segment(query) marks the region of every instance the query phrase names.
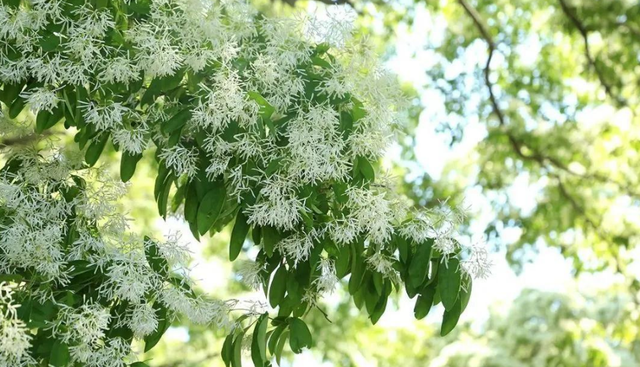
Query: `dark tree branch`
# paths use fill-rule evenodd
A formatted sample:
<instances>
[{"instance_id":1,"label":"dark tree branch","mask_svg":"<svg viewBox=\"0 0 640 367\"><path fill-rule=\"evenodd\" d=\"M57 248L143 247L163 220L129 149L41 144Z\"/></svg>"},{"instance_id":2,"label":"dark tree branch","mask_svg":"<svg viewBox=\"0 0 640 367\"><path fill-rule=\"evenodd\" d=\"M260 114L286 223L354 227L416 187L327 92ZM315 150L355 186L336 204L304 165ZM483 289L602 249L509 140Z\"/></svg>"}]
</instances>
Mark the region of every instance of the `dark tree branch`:
<instances>
[{"instance_id":1,"label":"dark tree branch","mask_svg":"<svg viewBox=\"0 0 640 367\"><path fill-rule=\"evenodd\" d=\"M491 106L515 153L524 160L536 161L543 168L548 168L549 165L568 174L585 179L589 178L608 183L613 183L621 187L625 187L630 195L640 197L639 193L634 191L630 185L622 185L603 175L597 174L583 174L573 171L566 165L556 158L543 154L539 151L528 146L515 136L508 128L504 112L501 110L494 92L490 76L491 71L490 66L493 55L497 48L492 36L476 9L465 0L457 0L466 12L470 16L488 47L489 54L483 72L486 86L488 90ZM585 209L567 189L560 175L550 171L549 175L556 179L560 193L570 204L573 210L584 219L588 227L590 227L595 235L615 248L615 241L607 234L602 231L601 224L592 219ZM588 60L595 70L608 95L620 102L617 98L613 97L610 86L606 83L594 60L591 56L587 39L587 31L581 23L577 21L579 31L583 35ZM616 256L615 266L616 270L623 275L627 274L622 259ZM575 24L577 20L566 7L564 0L560 0L563 9ZM640 289L640 283L636 282L631 285L636 289ZM640 300L633 298L636 305L640 304ZM532 151L529 155L524 148Z\"/></svg>"},{"instance_id":2,"label":"dark tree branch","mask_svg":"<svg viewBox=\"0 0 640 367\"><path fill-rule=\"evenodd\" d=\"M472 19L477 28L488 46L489 52L487 60L485 64L483 72L485 81L489 94L489 98L494 112L497 116L501 126L506 126L506 120L504 115L498 104L496 97L493 90L493 84L490 79L491 69L490 68L494 53L496 49L496 45L488 29L482 20L481 17L475 8L469 4L466 0L458 0L461 5Z\"/></svg>"},{"instance_id":3,"label":"dark tree branch","mask_svg":"<svg viewBox=\"0 0 640 367\"><path fill-rule=\"evenodd\" d=\"M458 1L472 20L488 47L489 54L483 70L485 84L489 93L489 98L493 111L497 117L500 125L503 129L513 149L518 156L525 160L530 160L538 162L543 167L547 167L548 164L571 175L585 179L590 179L602 182L616 185L624 191L627 195L640 198L640 192L636 191L632 185L620 183L607 176L596 173L589 173L583 174L572 170L566 165L556 158L549 155L543 154L538 150L528 146L515 136L512 132L508 130L506 118L497 101L492 82L490 78L491 70L491 61L495 52L497 47L488 29L477 10L465 0L458 0ZM597 67L590 54L589 47L585 37L585 43L587 56L593 66ZM580 22L579 28L581 33L586 35L586 30ZM531 150L532 154L527 154L524 148ZM560 0L563 4L565 0ZM597 74L601 77L600 73Z\"/></svg>"},{"instance_id":4,"label":"dark tree branch","mask_svg":"<svg viewBox=\"0 0 640 367\"><path fill-rule=\"evenodd\" d=\"M37 134L33 134L25 135L17 137L10 137L0 140L0 149L8 148L13 146L22 145L26 145L36 141L43 136L53 135L50 131L45 131L39 135Z\"/></svg>"},{"instance_id":5,"label":"dark tree branch","mask_svg":"<svg viewBox=\"0 0 640 367\"><path fill-rule=\"evenodd\" d=\"M565 0L558 0L563 11L571 21L581 35L583 40L585 51L585 55L590 66L595 72L599 81L605 90L606 94L617 103L619 107L627 105L627 101L620 96L618 96L614 93L611 85L605 78L602 71L597 63L597 61L592 54L588 40L588 31L584 25L577 16L567 4Z\"/></svg>"}]
</instances>

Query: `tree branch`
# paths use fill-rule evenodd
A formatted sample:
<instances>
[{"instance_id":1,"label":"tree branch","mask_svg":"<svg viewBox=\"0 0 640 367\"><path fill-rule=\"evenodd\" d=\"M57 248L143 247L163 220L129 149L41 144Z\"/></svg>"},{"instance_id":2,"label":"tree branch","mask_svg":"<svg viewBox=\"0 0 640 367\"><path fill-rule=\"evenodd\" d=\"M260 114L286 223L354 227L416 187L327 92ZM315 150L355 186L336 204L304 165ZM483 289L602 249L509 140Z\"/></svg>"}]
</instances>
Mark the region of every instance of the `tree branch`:
<instances>
[{"instance_id":1,"label":"tree branch","mask_svg":"<svg viewBox=\"0 0 640 367\"><path fill-rule=\"evenodd\" d=\"M490 79L491 68L490 68L494 53L496 49L496 45L488 29L482 20L480 15L474 7L469 4L466 0L458 0L458 1L473 21L488 46L489 52L483 71L485 81L489 94L489 98L494 112L497 116L501 126L506 126L506 121L505 116L499 106L493 90L493 84Z\"/></svg>"},{"instance_id":2,"label":"tree branch","mask_svg":"<svg viewBox=\"0 0 640 367\"><path fill-rule=\"evenodd\" d=\"M607 95L617 103L619 107L627 106L627 101L623 98L616 95L613 91L611 84L606 81L602 71L598 65L596 60L591 53L590 46L588 40L588 31L584 25L573 11L570 9L565 0L558 0L563 11L568 17L581 35L583 40L585 51L585 55L589 64L595 72L599 81L604 88Z\"/></svg>"},{"instance_id":3,"label":"tree branch","mask_svg":"<svg viewBox=\"0 0 640 367\"><path fill-rule=\"evenodd\" d=\"M48 136L54 134L48 130L41 133L40 135L36 134L32 134L15 137L10 137L0 140L0 149L8 148L9 147L19 145L26 145L35 141L36 141L43 136Z\"/></svg>"},{"instance_id":4,"label":"tree branch","mask_svg":"<svg viewBox=\"0 0 640 367\"><path fill-rule=\"evenodd\" d=\"M538 150L530 147L526 145L511 132L506 128L507 123L505 115L499 106L490 77L491 69L490 64L497 47L488 29L477 10L465 0L458 0L458 1L473 21L483 39L487 43L489 54L483 70L485 84L489 93L489 98L493 111L497 117L500 125L504 130L507 137L516 154L523 159L537 161L542 167L546 167L547 163L554 167L571 175L585 179L591 179L606 183L614 184L621 188L628 195L640 198L640 192L636 191L631 185L618 182L605 175L594 173L581 174L572 170L566 165L554 157L543 154ZM591 56L586 36L584 38L585 42L587 57L591 64L598 70L596 64ZM586 35L586 30L582 24L578 22L581 34ZM532 154L525 153L524 149L525 147L532 151ZM610 91L610 87L605 82L605 88ZM563 5L565 0L560 0ZM601 73L598 73L599 77L602 77Z\"/></svg>"},{"instance_id":5,"label":"tree branch","mask_svg":"<svg viewBox=\"0 0 640 367\"><path fill-rule=\"evenodd\" d=\"M499 122L516 154L524 160L531 160L539 163L541 167L546 168L547 164L568 174L585 179L590 178L609 183L613 183L621 187L625 187L630 195L640 197L640 193L634 191L630 185L623 185L612 180L607 176L596 174L581 174L572 170L566 165L556 158L543 154L538 150L529 147L508 130L505 115L498 105L490 77L490 64L497 47L488 29L476 9L465 0L457 0L471 18L482 37L487 44L489 53L483 72L486 86L488 90L491 106ZM615 247L615 243L610 236L602 232L601 223L596 223L566 188L560 175L550 171L549 175L556 179L561 195L566 198L576 213L585 219L586 223L600 239ZM587 40L587 32L584 27L567 8L563 0L559 0L565 12L575 22L584 39L587 57L590 63L595 70L608 95L620 103L620 100L614 97L610 86L605 81L591 54ZM616 257L615 266L617 271L621 274L626 275L622 260ZM525 147L533 152L529 155L524 151ZM635 283L635 288L640 289L640 283ZM639 299L634 299L635 304L640 304Z\"/></svg>"}]
</instances>

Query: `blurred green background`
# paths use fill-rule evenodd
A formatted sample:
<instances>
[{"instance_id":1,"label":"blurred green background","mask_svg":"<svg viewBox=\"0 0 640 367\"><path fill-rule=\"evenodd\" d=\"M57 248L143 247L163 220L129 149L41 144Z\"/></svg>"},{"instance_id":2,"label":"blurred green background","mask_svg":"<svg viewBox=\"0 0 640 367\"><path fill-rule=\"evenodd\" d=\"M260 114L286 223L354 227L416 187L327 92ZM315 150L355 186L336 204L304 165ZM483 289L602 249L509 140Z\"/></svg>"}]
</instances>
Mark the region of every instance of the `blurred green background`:
<instances>
[{"instance_id":1,"label":"blurred green background","mask_svg":"<svg viewBox=\"0 0 640 367\"><path fill-rule=\"evenodd\" d=\"M438 337L436 317L415 322L411 302L402 294L375 327L347 301L342 289L323 301L331 323L320 314L309 316L316 347L298 356L287 355L285 366L509 366L640 366L640 253L639 249L640 203L640 4L630 0L376 0L340 2L331 11L356 11L356 37L369 37L389 69L397 73L412 103L398 144L389 149L384 165L402 184L402 189L420 206L432 206L442 199L469 204L472 212L463 230L473 241L486 243L492 249L493 275L477 283L460 325L446 338ZM154 228L157 234L178 231L194 253L193 273L202 289L219 298L264 299L241 283L226 258L228 231L196 243L183 223L174 217L165 222L158 219L151 195L153 160L150 155L134 177L128 199L122 203L140 230ZM194 367L223 366L219 354L224 332L184 323L170 329L159 346L146 356L157 367ZM266 14L286 16L308 13L323 18L332 1L254 0L253 4ZM255 256L249 251L240 257ZM112 168L117 176L116 159Z\"/></svg>"}]
</instances>

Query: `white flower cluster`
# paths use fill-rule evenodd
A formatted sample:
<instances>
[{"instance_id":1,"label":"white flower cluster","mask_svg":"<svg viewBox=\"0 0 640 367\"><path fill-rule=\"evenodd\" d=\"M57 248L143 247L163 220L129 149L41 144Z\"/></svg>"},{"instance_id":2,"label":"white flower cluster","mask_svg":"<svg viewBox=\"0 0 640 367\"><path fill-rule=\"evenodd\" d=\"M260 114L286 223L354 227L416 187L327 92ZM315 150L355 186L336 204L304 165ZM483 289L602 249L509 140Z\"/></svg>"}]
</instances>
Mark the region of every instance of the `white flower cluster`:
<instances>
[{"instance_id":1,"label":"white flower cluster","mask_svg":"<svg viewBox=\"0 0 640 367\"><path fill-rule=\"evenodd\" d=\"M126 233L126 222L114 206L123 191L122 185L108 182L96 171L81 172L73 170L74 163L62 155L28 151L12 156L10 160L22 162L19 169L0 171L0 239L0 273L17 275L29 273L29 282L16 281L11 288L3 283L0 288L0 366L36 365L36 361L29 356L31 334L23 321L17 318L17 305L12 303L11 294L15 293L40 304L51 304L58 309L55 319L47 320L45 328L51 330L53 337L68 345L72 360L92 366L119 366L131 354L130 341L120 338L106 337L107 331L115 326L129 328L135 338L143 338L157 330L160 320L156 311L158 302L168 309L167 317L180 312L194 322L228 328L234 325L229 316L235 302L209 300L188 290L189 278L180 279L180 285L153 270L145 253L145 246L152 246L141 239ZM176 270L185 273L189 256L175 238L157 245L157 256L167 262L166 271ZM67 290L94 288L95 293L74 296L72 304L68 304ZM114 315L113 308L125 304L125 308ZM103 279L97 284L90 283L93 279Z\"/></svg>"},{"instance_id":2,"label":"white flower cluster","mask_svg":"<svg viewBox=\"0 0 640 367\"><path fill-rule=\"evenodd\" d=\"M383 250L397 234L417 244L435 237L435 247L445 258L458 255L460 248L454 234L463 219L457 210L410 210L406 200L384 182L371 178L376 174L369 162L380 158L394 137L405 102L394 76L382 69L365 38L353 38L349 21L333 13L327 18L274 19L257 15L255 10L243 1L175 0L150 0L148 10L128 9L129 0L116 0L112 9L97 8L90 1L75 5L63 0L31 0L30 6L12 7L0 4L0 43L12 46L0 48L0 83L28 83L22 94L32 111L49 111L62 101L70 105L66 89L75 89L78 107L77 128L110 136L125 153L141 154L152 141L158 148L157 158L176 175L190 180L224 178L228 193L238 200L250 226L271 226L286 235L275 248L295 264L308 260L316 240L325 235L342 247L360 239ZM100 290L106 296L130 301L133 308L129 315L149 309L139 301L149 291L163 290L160 299L174 309L206 323L219 318L206 315L228 309L225 303L211 308L171 287L167 288L146 263L143 250L116 240L96 239L91 233L79 233L69 253L56 246L67 234L64 220L71 204L50 199L51 192L26 195L22 187L13 190L8 182L4 199L21 220L3 231L0 246L7 249L0 261L0 270L33 265L46 279L66 284L65 263L75 259L90 259L109 277ZM484 276L490 264L485 255L474 247L462 269L473 276ZM91 218L104 214L101 206L81 198L73 201L82 217ZM392 276L389 257L379 251L366 260L371 267ZM329 292L332 278L329 263L324 263L319 288ZM138 335L150 330L157 320L148 317L143 324L134 326ZM123 222L114 218L107 227L112 234L122 233ZM120 29L113 12L128 20L126 29ZM252 285L256 284L253 268L243 278ZM326 206L313 203L318 195ZM353 175L368 176L358 182Z\"/></svg>"},{"instance_id":3,"label":"white flower cluster","mask_svg":"<svg viewBox=\"0 0 640 367\"><path fill-rule=\"evenodd\" d=\"M19 305L13 303L13 290L6 282L0 282L0 342L0 367L14 367L34 365L36 361L29 355L29 349L31 346L31 337L25 324L17 315Z\"/></svg>"}]
</instances>

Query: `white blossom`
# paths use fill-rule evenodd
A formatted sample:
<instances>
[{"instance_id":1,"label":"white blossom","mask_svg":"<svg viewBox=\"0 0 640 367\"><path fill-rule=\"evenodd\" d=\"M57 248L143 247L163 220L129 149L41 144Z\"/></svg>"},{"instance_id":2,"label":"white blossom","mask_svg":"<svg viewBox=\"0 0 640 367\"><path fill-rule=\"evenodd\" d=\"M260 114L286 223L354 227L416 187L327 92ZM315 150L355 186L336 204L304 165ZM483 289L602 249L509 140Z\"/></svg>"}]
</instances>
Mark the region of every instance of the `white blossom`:
<instances>
[{"instance_id":1,"label":"white blossom","mask_svg":"<svg viewBox=\"0 0 640 367\"><path fill-rule=\"evenodd\" d=\"M339 280L336 275L335 263L331 260L326 258L321 258L318 267L319 272L320 270L320 275L314 282L316 285L319 294L329 293L330 295L334 290Z\"/></svg>"},{"instance_id":2,"label":"white blossom","mask_svg":"<svg viewBox=\"0 0 640 367\"><path fill-rule=\"evenodd\" d=\"M197 150L187 148L181 145L176 145L172 147L163 149L159 156L165 163L167 167L171 168L179 175L185 174L190 177L194 177L197 173L198 169L197 165L198 161L198 155Z\"/></svg>"},{"instance_id":3,"label":"white blossom","mask_svg":"<svg viewBox=\"0 0 640 367\"><path fill-rule=\"evenodd\" d=\"M52 112L60 100L55 92L48 89L40 87L21 94L22 97L27 99L27 102L32 112L37 113L44 110L50 112Z\"/></svg>"},{"instance_id":4,"label":"white blossom","mask_svg":"<svg viewBox=\"0 0 640 367\"><path fill-rule=\"evenodd\" d=\"M135 306L131 312L128 323L129 328L131 329L136 337L141 338L154 332L158 326L158 322L155 311L150 303L144 303Z\"/></svg>"},{"instance_id":5,"label":"white blossom","mask_svg":"<svg viewBox=\"0 0 640 367\"><path fill-rule=\"evenodd\" d=\"M313 247L313 238L309 235L301 234L288 237L280 241L275 247L282 253L282 255L294 261L294 265L307 260Z\"/></svg>"}]
</instances>

